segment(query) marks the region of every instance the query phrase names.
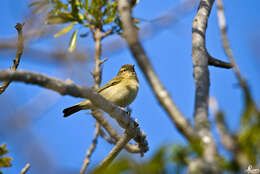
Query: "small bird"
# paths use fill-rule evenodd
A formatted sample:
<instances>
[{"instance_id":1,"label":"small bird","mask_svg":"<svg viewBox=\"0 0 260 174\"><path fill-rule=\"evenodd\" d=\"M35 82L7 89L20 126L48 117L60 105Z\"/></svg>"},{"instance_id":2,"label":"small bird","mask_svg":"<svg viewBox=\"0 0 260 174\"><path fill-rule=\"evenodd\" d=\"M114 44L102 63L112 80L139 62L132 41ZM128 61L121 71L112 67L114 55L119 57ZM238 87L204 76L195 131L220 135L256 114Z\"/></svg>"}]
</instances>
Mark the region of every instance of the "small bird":
<instances>
[{"instance_id":1,"label":"small bird","mask_svg":"<svg viewBox=\"0 0 260 174\"><path fill-rule=\"evenodd\" d=\"M121 107L125 107L129 105L133 102L137 95L139 87L139 84L138 79L136 73L134 69L134 65L126 64L121 67L116 77L115 77L110 81L106 84L97 90L98 93L106 99L115 104ZM63 110L64 117L67 117L81 110L94 109L96 108L92 103L89 99L86 100L71 107L67 108Z\"/></svg>"}]
</instances>

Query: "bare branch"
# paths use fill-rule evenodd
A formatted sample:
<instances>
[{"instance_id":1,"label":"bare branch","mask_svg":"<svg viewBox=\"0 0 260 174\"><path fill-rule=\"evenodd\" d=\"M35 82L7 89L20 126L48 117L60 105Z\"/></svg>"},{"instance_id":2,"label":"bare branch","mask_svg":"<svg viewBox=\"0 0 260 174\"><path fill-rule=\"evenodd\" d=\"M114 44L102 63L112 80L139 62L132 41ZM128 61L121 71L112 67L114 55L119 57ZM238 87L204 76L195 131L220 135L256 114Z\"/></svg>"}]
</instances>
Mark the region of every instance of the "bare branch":
<instances>
[{"instance_id":1,"label":"bare branch","mask_svg":"<svg viewBox=\"0 0 260 174\"><path fill-rule=\"evenodd\" d=\"M101 127L100 132L100 136L109 143L112 144L116 144L116 142L112 137L108 137L106 134L105 129L104 131Z\"/></svg>"},{"instance_id":2,"label":"bare branch","mask_svg":"<svg viewBox=\"0 0 260 174\"><path fill-rule=\"evenodd\" d=\"M226 21L225 17L223 4L222 0L217 0L217 12L219 27L221 31L222 42L224 49L225 52L229 59L232 63L234 72L239 82L239 84L242 88L245 94L247 101L252 101L255 109L257 110L256 104L253 100L246 82L243 78L241 74L238 66L236 62L229 44L227 34L226 25ZM235 159L241 167L242 168L246 168L247 166L250 162L250 160L247 155L243 151L239 150L240 148L238 142L233 138L226 133L227 132L224 122L222 125L221 122L222 121L220 118L218 125L220 132L222 136L222 144L228 149L234 152L234 157Z\"/></svg>"},{"instance_id":3,"label":"bare branch","mask_svg":"<svg viewBox=\"0 0 260 174\"><path fill-rule=\"evenodd\" d=\"M222 61L212 57L212 56L209 55L208 60L208 65L215 66L216 67L229 69L233 67L234 66L230 63Z\"/></svg>"},{"instance_id":4,"label":"bare branch","mask_svg":"<svg viewBox=\"0 0 260 174\"><path fill-rule=\"evenodd\" d=\"M121 137L110 125L105 118L100 112L96 111L92 111L92 114L95 119L101 124L111 137L115 140L113 144L117 144L115 143L121 139ZM130 143L126 144L125 148L128 152L133 153L139 153L143 151L144 150L142 150L137 146L139 145L129 144ZM96 113L93 113L94 112Z\"/></svg>"},{"instance_id":5,"label":"bare branch","mask_svg":"<svg viewBox=\"0 0 260 174\"><path fill-rule=\"evenodd\" d=\"M155 72L140 42L138 37L137 32L132 22L131 9L128 0L119 0L118 9L122 20L123 26L123 34L133 55L144 74L147 80L152 88L155 95L157 99L168 114L169 118L170 118L177 128L187 139L192 140L197 137L196 132L193 128L188 121L179 110L173 101L171 97L167 91L163 86Z\"/></svg>"},{"instance_id":6,"label":"bare branch","mask_svg":"<svg viewBox=\"0 0 260 174\"><path fill-rule=\"evenodd\" d=\"M238 141L237 140L236 136L232 136L228 131L227 126L225 122L224 118L221 112L218 111L216 115L215 114L216 125L219 131L220 138L221 142L224 147L232 152L233 152L235 161L242 167L240 168L246 168L250 162L250 159L249 159L247 154L243 151L241 151L241 148Z\"/></svg>"},{"instance_id":7,"label":"bare branch","mask_svg":"<svg viewBox=\"0 0 260 174\"><path fill-rule=\"evenodd\" d=\"M124 147L133 137L133 133L130 133L126 131L121 138L113 148L109 154L108 155L95 170L94 173L99 173L99 171L101 171L108 167L109 165L117 156Z\"/></svg>"},{"instance_id":8,"label":"bare branch","mask_svg":"<svg viewBox=\"0 0 260 174\"><path fill-rule=\"evenodd\" d=\"M95 149L97 144L97 140L100 132L100 128L101 128L99 123L97 121L96 126L96 127L93 140L92 139L92 143L86 154L85 161L84 159L83 165L80 171L80 174L84 174L86 169L90 162L90 158Z\"/></svg>"},{"instance_id":9,"label":"bare branch","mask_svg":"<svg viewBox=\"0 0 260 174\"><path fill-rule=\"evenodd\" d=\"M117 106L107 100L93 90L89 88L76 85L73 83L65 83L59 79L48 77L44 75L36 73L24 71L14 71L16 72L5 70L0 70L0 81L10 80L13 81L18 81L41 86L45 88L53 90L63 95L70 95L76 97L87 98L97 107L108 113L111 117L115 119L121 127L130 131L130 130L136 132L134 140L137 142L143 153L148 151L148 144L146 140L146 135L140 129L137 123L123 110Z\"/></svg>"},{"instance_id":10,"label":"bare branch","mask_svg":"<svg viewBox=\"0 0 260 174\"><path fill-rule=\"evenodd\" d=\"M101 37L102 37L100 29L97 28L97 29L91 31L95 42L95 53L94 62L95 60L94 68L94 72L92 72L93 78L94 78L94 82L93 89L96 90L100 87L101 80L102 76L102 71L100 67L101 63L100 64L101 50ZM84 174L87 167L90 161L90 158L96 147L97 141L100 131L100 123L96 122L96 128L95 135L90 148L87 152L87 154L83 163L83 165L81 169L80 174ZM94 111L95 109L91 110ZM97 112L99 112L98 109Z\"/></svg>"},{"instance_id":11,"label":"bare branch","mask_svg":"<svg viewBox=\"0 0 260 174\"><path fill-rule=\"evenodd\" d=\"M223 115L222 113L218 111L215 116L216 127L218 128L220 136L221 143L223 144L225 148L229 150L234 152L234 151L236 147L236 143L232 136L229 133L227 129L227 126L224 120Z\"/></svg>"},{"instance_id":12,"label":"bare branch","mask_svg":"<svg viewBox=\"0 0 260 174\"><path fill-rule=\"evenodd\" d=\"M101 55L101 50L102 46L101 44L102 34L101 30L97 28L93 33L93 37L95 42L95 55L94 59L95 63L94 72L92 72L93 77L95 82L94 85L94 89L98 89L100 85L101 81L102 72L100 67L101 65L100 61Z\"/></svg>"},{"instance_id":13,"label":"bare branch","mask_svg":"<svg viewBox=\"0 0 260 174\"><path fill-rule=\"evenodd\" d=\"M208 57L208 53L206 49L205 42L205 38L208 19L214 0L201 0L199 6L197 13L193 21L192 28L192 50L193 68L194 68L193 72L194 80L196 88L195 95L195 100L194 117L197 129L205 148L204 147L203 156L208 163L212 163L211 167L213 173L215 173L217 169L216 162L217 150L216 145L214 141L213 136L210 130L210 125L208 119L208 107L209 93L209 89L210 81L209 83ZM204 166L207 168L207 165Z\"/></svg>"},{"instance_id":14,"label":"bare branch","mask_svg":"<svg viewBox=\"0 0 260 174\"><path fill-rule=\"evenodd\" d=\"M102 34L101 40L102 39L108 36L109 35L113 34L113 30L111 30L113 29L109 30Z\"/></svg>"},{"instance_id":15,"label":"bare branch","mask_svg":"<svg viewBox=\"0 0 260 174\"><path fill-rule=\"evenodd\" d=\"M23 53L24 48L24 44L23 33L22 35L23 31L23 25L25 24L17 23L15 26L16 29L18 33L17 45L16 56L14 60L13 61L13 65L10 69L10 70L15 71L17 68L20 62L20 59ZM0 94L2 94L11 82L12 81L7 81L3 83L0 87Z\"/></svg>"},{"instance_id":16,"label":"bare branch","mask_svg":"<svg viewBox=\"0 0 260 174\"><path fill-rule=\"evenodd\" d=\"M238 80L240 85L244 91L247 98L253 99L252 98L246 82L243 78L241 74L238 66L236 62L231 49L229 45L227 34L226 26L226 22L225 18L224 9L223 5L222 0L217 0L217 12L219 27L221 31L222 42L224 49L225 52L228 57L233 65L233 69L236 76Z\"/></svg>"},{"instance_id":17,"label":"bare branch","mask_svg":"<svg viewBox=\"0 0 260 174\"><path fill-rule=\"evenodd\" d=\"M219 133L220 140L223 146L227 149L233 152L235 152L234 151L236 147L237 146L236 141L233 136L229 133L227 125L224 119L224 117L223 113L219 110L218 105L218 103L215 97L210 97L209 106L211 112L213 116L214 114L216 127Z\"/></svg>"},{"instance_id":18,"label":"bare branch","mask_svg":"<svg viewBox=\"0 0 260 174\"><path fill-rule=\"evenodd\" d=\"M30 166L30 164L28 162L22 170L21 170L20 174L24 174L29 170Z\"/></svg>"}]
</instances>

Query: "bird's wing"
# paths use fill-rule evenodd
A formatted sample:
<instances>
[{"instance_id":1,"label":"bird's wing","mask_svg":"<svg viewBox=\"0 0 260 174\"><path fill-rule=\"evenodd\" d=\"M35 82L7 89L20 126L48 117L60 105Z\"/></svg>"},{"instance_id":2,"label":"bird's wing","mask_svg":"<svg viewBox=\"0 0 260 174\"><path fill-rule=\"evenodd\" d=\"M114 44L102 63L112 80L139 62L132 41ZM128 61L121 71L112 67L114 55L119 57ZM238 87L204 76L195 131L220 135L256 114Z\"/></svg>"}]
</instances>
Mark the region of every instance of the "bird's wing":
<instances>
[{"instance_id":1,"label":"bird's wing","mask_svg":"<svg viewBox=\"0 0 260 174\"><path fill-rule=\"evenodd\" d=\"M116 78L114 78L111 80L106 84L97 90L98 94L99 93L104 90L108 88L109 87L113 86L119 83L121 80L115 77Z\"/></svg>"}]
</instances>

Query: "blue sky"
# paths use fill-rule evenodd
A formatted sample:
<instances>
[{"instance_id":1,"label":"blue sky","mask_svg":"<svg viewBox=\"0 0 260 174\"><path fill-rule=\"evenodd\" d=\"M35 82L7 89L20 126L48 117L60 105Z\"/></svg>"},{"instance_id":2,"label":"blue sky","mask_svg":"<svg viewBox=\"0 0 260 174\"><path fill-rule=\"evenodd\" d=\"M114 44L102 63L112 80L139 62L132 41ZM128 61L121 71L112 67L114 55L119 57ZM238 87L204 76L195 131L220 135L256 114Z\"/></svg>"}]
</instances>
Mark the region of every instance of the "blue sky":
<instances>
[{"instance_id":1,"label":"blue sky","mask_svg":"<svg viewBox=\"0 0 260 174\"><path fill-rule=\"evenodd\" d=\"M51 158L49 170L66 169L78 172L82 165L85 154L91 143L94 131L94 119L82 111L65 120L62 116L62 109L83 100L67 96L61 96L54 92L35 86L27 85L20 83L12 83L0 98L0 106L6 106L4 112L0 116L0 127L14 114L29 106L32 119L26 124L30 126L23 126L12 133L0 132L0 144L5 141L10 152L9 156L13 157L12 168L4 169L4 173L17 173L28 162L32 164L31 172L35 174L37 161L29 158L27 154L37 152L35 147L38 142L45 150L38 154L38 160ZM194 83L192 73L191 40L191 26L196 10L180 18L178 22L157 32L154 36L142 42L149 58L162 82L179 108L188 119L193 123L194 89ZM243 75L247 80L254 98L258 104L260 100L260 85L259 81L260 71L260 53L252 48L253 43L260 43L260 20L259 9L260 1L247 2L234 0L224 1L225 10L228 26L228 35L231 47L238 64ZM132 116L138 119L139 124L147 135L150 151L146 153L144 159L149 158L161 145L179 143L185 143L185 139L181 136L155 98L142 73L137 65L136 69L140 83L140 88L138 96L131 106L133 110ZM210 67L210 96L214 96L217 100L220 108L226 113L226 119L232 131L238 130L239 118L243 105L242 94L232 70ZM19 68L25 70L39 72L62 79L70 78L79 84L89 86L93 85L89 71L93 70L93 62L87 66L78 65L78 69L73 68L65 73L64 66L53 62L35 60L35 57L27 57L23 56ZM13 27L16 22L24 21L24 17L28 12L27 1L12 0L1 2L0 11L1 26L0 31L0 38L16 37L16 32ZM165 0L158 5L158 1L141 0L134 12L134 16L149 21L161 15L175 7L180 1ZM222 49L220 33L217 21L215 4L210 15L206 38L207 48L211 55L222 60L228 60ZM102 85L115 76L121 65L128 63L136 64L129 51L125 48L113 53L102 55L110 59L104 64ZM57 42L67 47L70 38L65 36L55 39L51 37L43 40L39 40L32 43L32 47L51 51ZM92 157L92 166L99 163L106 155L111 150L112 146L100 138L98 142L97 148ZM0 69L8 69L16 52L8 54L4 52L0 57ZM72 75L77 71L81 71L87 78L83 81ZM85 47L93 47L93 42L89 39L81 39L80 44L88 45ZM106 40L104 45L118 37L114 36ZM212 114L208 120L213 121ZM116 123L111 120L112 124L116 127ZM213 133L217 132L213 126ZM133 155L138 159L139 155ZM40 109L45 107L49 109ZM79 69L83 67L87 69ZM5 102L9 98L8 103Z\"/></svg>"}]
</instances>

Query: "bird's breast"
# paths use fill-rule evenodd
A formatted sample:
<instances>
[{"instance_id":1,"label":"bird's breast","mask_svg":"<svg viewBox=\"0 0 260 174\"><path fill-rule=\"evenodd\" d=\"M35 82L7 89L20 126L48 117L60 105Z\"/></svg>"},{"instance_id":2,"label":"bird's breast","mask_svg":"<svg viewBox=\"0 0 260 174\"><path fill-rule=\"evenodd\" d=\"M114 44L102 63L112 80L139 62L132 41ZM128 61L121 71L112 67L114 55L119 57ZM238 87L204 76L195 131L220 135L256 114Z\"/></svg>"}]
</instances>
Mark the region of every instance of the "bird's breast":
<instances>
[{"instance_id":1,"label":"bird's breast","mask_svg":"<svg viewBox=\"0 0 260 174\"><path fill-rule=\"evenodd\" d=\"M124 79L123 81L115 85L108 88L101 92L101 95L115 104L122 107L125 107L131 104L136 97L138 92L139 85L137 80L133 79Z\"/></svg>"}]
</instances>

